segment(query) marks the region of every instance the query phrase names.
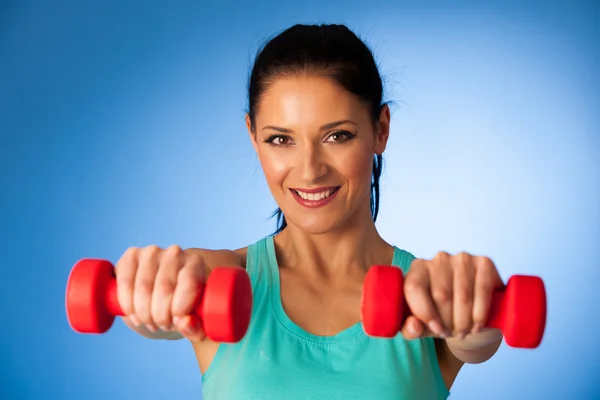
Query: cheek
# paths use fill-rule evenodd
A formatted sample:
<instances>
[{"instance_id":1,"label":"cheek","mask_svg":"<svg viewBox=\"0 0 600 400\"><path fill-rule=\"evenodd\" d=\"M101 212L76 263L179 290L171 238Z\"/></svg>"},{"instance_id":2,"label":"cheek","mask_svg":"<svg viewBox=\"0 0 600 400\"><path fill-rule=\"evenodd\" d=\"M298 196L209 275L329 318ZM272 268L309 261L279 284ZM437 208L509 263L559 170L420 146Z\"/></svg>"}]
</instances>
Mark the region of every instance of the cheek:
<instances>
[{"instance_id":1,"label":"cheek","mask_svg":"<svg viewBox=\"0 0 600 400\"><path fill-rule=\"evenodd\" d=\"M351 187L350 190L362 190L363 186L368 186L370 189L370 182L372 174L373 154L372 152L361 149L357 151L349 152L347 156L340 160L338 169L350 182Z\"/></svg>"},{"instance_id":2,"label":"cheek","mask_svg":"<svg viewBox=\"0 0 600 400\"><path fill-rule=\"evenodd\" d=\"M269 152L265 152L259 155L259 160L261 164L268 184L271 189L278 187L284 179L287 174L289 170L289 162L286 162L285 158Z\"/></svg>"}]
</instances>

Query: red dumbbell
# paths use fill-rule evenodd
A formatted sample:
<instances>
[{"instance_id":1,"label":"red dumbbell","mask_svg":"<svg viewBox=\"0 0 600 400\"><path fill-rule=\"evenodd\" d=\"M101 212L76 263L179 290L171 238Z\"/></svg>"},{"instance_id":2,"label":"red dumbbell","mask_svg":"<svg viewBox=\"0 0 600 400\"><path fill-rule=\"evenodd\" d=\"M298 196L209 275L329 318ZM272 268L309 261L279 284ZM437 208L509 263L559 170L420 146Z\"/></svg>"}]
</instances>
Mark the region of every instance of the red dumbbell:
<instances>
[{"instance_id":1,"label":"red dumbbell","mask_svg":"<svg viewBox=\"0 0 600 400\"><path fill-rule=\"evenodd\" d=\"M510 347L529 348L537 348L541 342L544 333L546 321L546 295L544 283L539 277L519 275L514 275L508 281L505 288L494 293L488 319L485 327L498 329L502 331L506 342ZM401 268L377 265L369 269L364 282L361 307L363 326L366 334L376 337L394 337L400 330L405 320L411 313L405 301L403 294L403 274Z\"/></svg>"},{"instance_id":2,"label":"red dumbbell","mask_svg":"<svg viewBox=\"0 0 600 400\"><path fill-rule=\"evenodd\" d=\"M233 343L242 339L248 329L252 308L252 294L250 281L246 271L238 267L220 267L212 270L198 297L199 303L194 309L193 314L199 318L208 338L216 342ZM117 286L113 266L109 261L94 259L83 259L74 266L69 276L66 291L66 310L69 323L73 330L80 333L104 333L111 327L116 316L124 315L117 298Z\"/></svg>"}]
</instances>

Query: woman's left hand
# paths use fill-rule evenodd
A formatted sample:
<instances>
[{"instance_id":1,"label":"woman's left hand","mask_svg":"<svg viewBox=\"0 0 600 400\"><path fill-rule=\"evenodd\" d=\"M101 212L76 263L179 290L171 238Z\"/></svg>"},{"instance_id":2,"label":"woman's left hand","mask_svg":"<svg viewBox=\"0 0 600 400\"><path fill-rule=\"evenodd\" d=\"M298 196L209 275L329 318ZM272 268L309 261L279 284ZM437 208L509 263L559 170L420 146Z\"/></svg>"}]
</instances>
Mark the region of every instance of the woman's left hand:
<instances>
[{"instance_id":1,"label":"woman's left hand","mask_svg":"<svg viewBox=\"0 0 600 400\"><path fill-rule=\"evenodd\" d=\"M467 334L481 331L487 319L494 291L504 285L493 262L487 257L470 255L466 253L451 255L445 252L439 252L432 260L414 259L404 281L404 294L412 315L407 318L402 328L402 335L408 339L429 336L464 338Z\"/></svg>"}]
</instances>

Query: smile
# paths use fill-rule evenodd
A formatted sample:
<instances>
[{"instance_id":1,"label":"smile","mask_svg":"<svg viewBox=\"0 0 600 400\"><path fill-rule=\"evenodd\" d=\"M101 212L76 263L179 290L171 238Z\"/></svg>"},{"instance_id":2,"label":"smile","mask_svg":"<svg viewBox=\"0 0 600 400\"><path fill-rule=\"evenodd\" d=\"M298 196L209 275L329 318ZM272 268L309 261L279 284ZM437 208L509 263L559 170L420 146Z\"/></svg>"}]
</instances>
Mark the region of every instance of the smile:
<instances>
[{"instance_id":1,"label":"smile","mask_svg":"<svg viewBox=\"0 0 600 400\"><path fill-rule=\"evenodd\" d=\"M331 202L337 193L340 187L336 185L336 187L323 188L315 189L290 189L296 200L300 204L306 207L310 208L314 208L321 207Z\"/></svg>"}]
</instances>

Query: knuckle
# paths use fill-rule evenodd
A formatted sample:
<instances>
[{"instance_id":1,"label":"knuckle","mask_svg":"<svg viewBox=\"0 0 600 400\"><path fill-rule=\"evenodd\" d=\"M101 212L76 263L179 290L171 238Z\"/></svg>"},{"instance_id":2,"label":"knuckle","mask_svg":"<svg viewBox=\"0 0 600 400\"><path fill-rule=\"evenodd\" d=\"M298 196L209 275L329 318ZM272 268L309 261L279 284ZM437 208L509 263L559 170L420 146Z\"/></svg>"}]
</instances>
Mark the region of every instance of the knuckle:
<instances>
[{"instance_id":1,"label":"knuckle","mask_svg":"<svg viewBox=\"0 0 600 400\"><path fill-rule=\"evenodd\" d=\"M177 281L178 285L186 282L193 279L195 275L194 274L194 269L190 268L187 266L178 271L177 277Z\"/></svg>"},{"instance_id":2,"label":"knuckle","mask_svg":"<svg viewBox=\"0 0 600 400\"><path fill-rule=\"evenodd\" d=\"M139 248L135 247L128 247L117 262L115 266L115 270L117 273L122 270L131 269L133 262L136 258L139 252Z\"/></svg>"},{"instance_id":3,"label":"knuckle","mask_svg":"<svg viewBox=\"0 0 600 400\"><path fill-rule=\"evenodd\" d=\"M464 252L461 252L456 255L456 259L458 260L458 265L463 268L465 268L469 265L471 258L470 254L467 253L463 251Z\"/></svg>"},{"instance_id":4,"label":"knuckle","mask_svg":"<svg viewBox=\"0 0 600 400\"><path fill-rule=\"evenodd\" d=\"M191 302L188 298L184 293L177 293L173 298L170 311L173 316L183 316L188 309L191 308Z\"/></svg>"},{"instance_id":5,"label":"knuckle","mask_svg":"<svg viewBox=\"0 0 600 400\"><path fill-rule=\"evenodd\" d=\"M449 265L452 258L452 256L448 253L444 251L440 251L442 252L438 252L435 256L428 264L435 267L447 266Z\"/></svg>"},{"instance_id":6,"label":"knuckle","mask_svg":"<svg viewBox=\"0 0 600 400\"><path fill-rule=\"evenodd\" d=\"M181 303L180 301L175 301L175 298L172 304L170 311L173 316L183 316L184 311L183 313L184 308Z\"/></svg>"},{"instance_id":7,"label":"knuckle","mask_svg":"<svg viewBox=\"0 0 600 400\"><path fill-rule=\"evenodd\" d=\"M139 247L128 247L124 253L122 258L126 259L130 259L134 257L139 253L140 249Z\"/></svg>"},{"instance_id":8,"label":"knuckle","mask_svg":"<svg viewBox=\"0 0 600 400\"><path fill-rule=\"evenodd\" d=\"M194 264L194 267L188 267L181 269L178 278L178 283L180 282L186 285L190 285L197 286L198 282L204 278L204 271L200 264Z\"/></svg>"},{"instance_id":9,"label":"knuckle","mask_svg":"<svg viewBox=\"0 0 600 400\"><path fill-rule=\"evenodd\" d=\"M139 279L137 279L135 283L135 291L144 295L148 295L152 293L153 291L153 285L151 281L147 279L143 278Z\"/></svg>"},{"instance_id":10,"label":"knuckle","mask_svg":"<svg viewBox=\"0 0 600 400\"><path fill-rule=\"evenodd\" d=\"M177 283L178 289L183 295L187 296L194 293L198 291L200 285L198 280L194 276L190 276L184 275Z\"/></svg>"},{"instance_id":11,"label":"knuckle","mask_svg":"<svg viewBox=\"0 0 600 400\"><path fill-rule=\"evenodd\" d=\"M204 259L201 253L202 252L193 251L191 252L186 253L186 261L190 264L195 267L204 265Z\"/></svg>"},{"instance_id":12,"label":"knuckle","mask_svg":"<svg viewBox=\"0 0 600 400\"><path fill-rule=\"evenodd\" d=\"M472 302L472 296L471 292L468 288L464 287L456 291L455 291L454 295L455 301L457 301L460 305L469 306Z\"/></svg>"},{"instance_id":13,"label":"knuckle","mask_svg":"<svg viewBox=\"0 0 600 400\"><path fill-rule=\"evenodd\" d=\"M480 258L480 265L483 270L487 271L491 271L495 270L495 266L492 260L488 257L484 257L486 256Z\"/></svg>"},{"instance_id":14,"label":"knuckle","mask_svg":"<svg viewBox=\"0 0 600 400\"><path fill-rule=\"evenodd\" d=\"M172 246L165 251L161 259L160 266L162 268L166 267L169 268L178 268L182 266L181 257L183 253L180 248L175 248L174 250Z\"/></svg>"},{"instance_id":15,"label":"knuckle","mask_svg":"<svg viewBox=\"0 0 600 400\"><path fill-rule=\"evenodd\" d=\"M409 271L415 270L414 269L419 267L424 261L424 260L419 258L415 258L410 262L410 266Z\"/></svg>"},{"instance_id":16,"label":"knuckle","mask_svg":"<svg viewBox=\"0 0 600 400\"><path fill-rule=\"evenodd\" d=\"M145 258L151 258L157 256L161 251L160 247L157 245L152 245L146 246L142 251L142 256Z\"/></svg>"},{"instance_id":17,"label":"knuckle","mask_svg":"<svg viewBox=\"0 0 600 400\"><path fill-rule=\"evenodd\" d=\"M431 292L433 292L431 294L435 301L439 303L442 303L450 301L452 296L450 291L447 287L443 286L438 286L434 288L433 288Z\"/></svg>"},{"instance_id":18,"label":"knuckle","mask_svg":"<svg viewBox=\"0 0 600 400\"><path fill-rule=\"evenodd\" d=\"M182 248L179 245L173 244L169 246L168 246L165 252L166 255L173 256L178 256L182 254L183 252Z\"/></svg>"},{"instance_id":19,"label":"knuckle","mask_svg":"<svg viewBox=\"0 0 600 400\"><path fill-rule=\"evenodd\" d=\"M177 303L181 310L190 310L195 304L195 302L198 297L198 287L194 285L189 285L189 286L182 288L178 295L178 299Z\"/></svg>"},{"instance_id":20,"label":"knuckle","mask_svg":"<svg viewBox=\"0 0 600 400\"><path fill-rule=\"evenodd\" d=\"M407 279L405 282L404 287L403 289L406 294L411 295L418 292L423 289L422 285L415 281L416 280Z\"/></svg>"},{"instance_id":21,"label":"knuckle","mask_svg":"<svg viewBox=\"0 0 600 400\"><path fill-rule=\"evenodd\" d=\"M169 295L173 293L175 289L175 283L172 281L168 279L159 279L155 284L155 292L159 295L166 296L164 295Z\"/></svg>"},{"instance_id":22,"label":"knuckle","mask_svg":"<svg viewBox=\"0 0 600 400\"><path fill-rule=\"evenodd\" d=\"M129 276L117 273L116 275L117 285L118 287L128 289L132 287L133 285L133 279Z\"/></svg>"},{"instance_id":23,"label":"knuckle","mask_svg":"<svg viewBox=\"0 0 600 400\"><path fill-rule=\"evenodd\" d=\"M183 253L182 249L178 246L176 245L172 245L167 248L164 252L161 262L161 264L172 265L176 265L178 260L180 259Z\"/></svg>"}]
</instances>

